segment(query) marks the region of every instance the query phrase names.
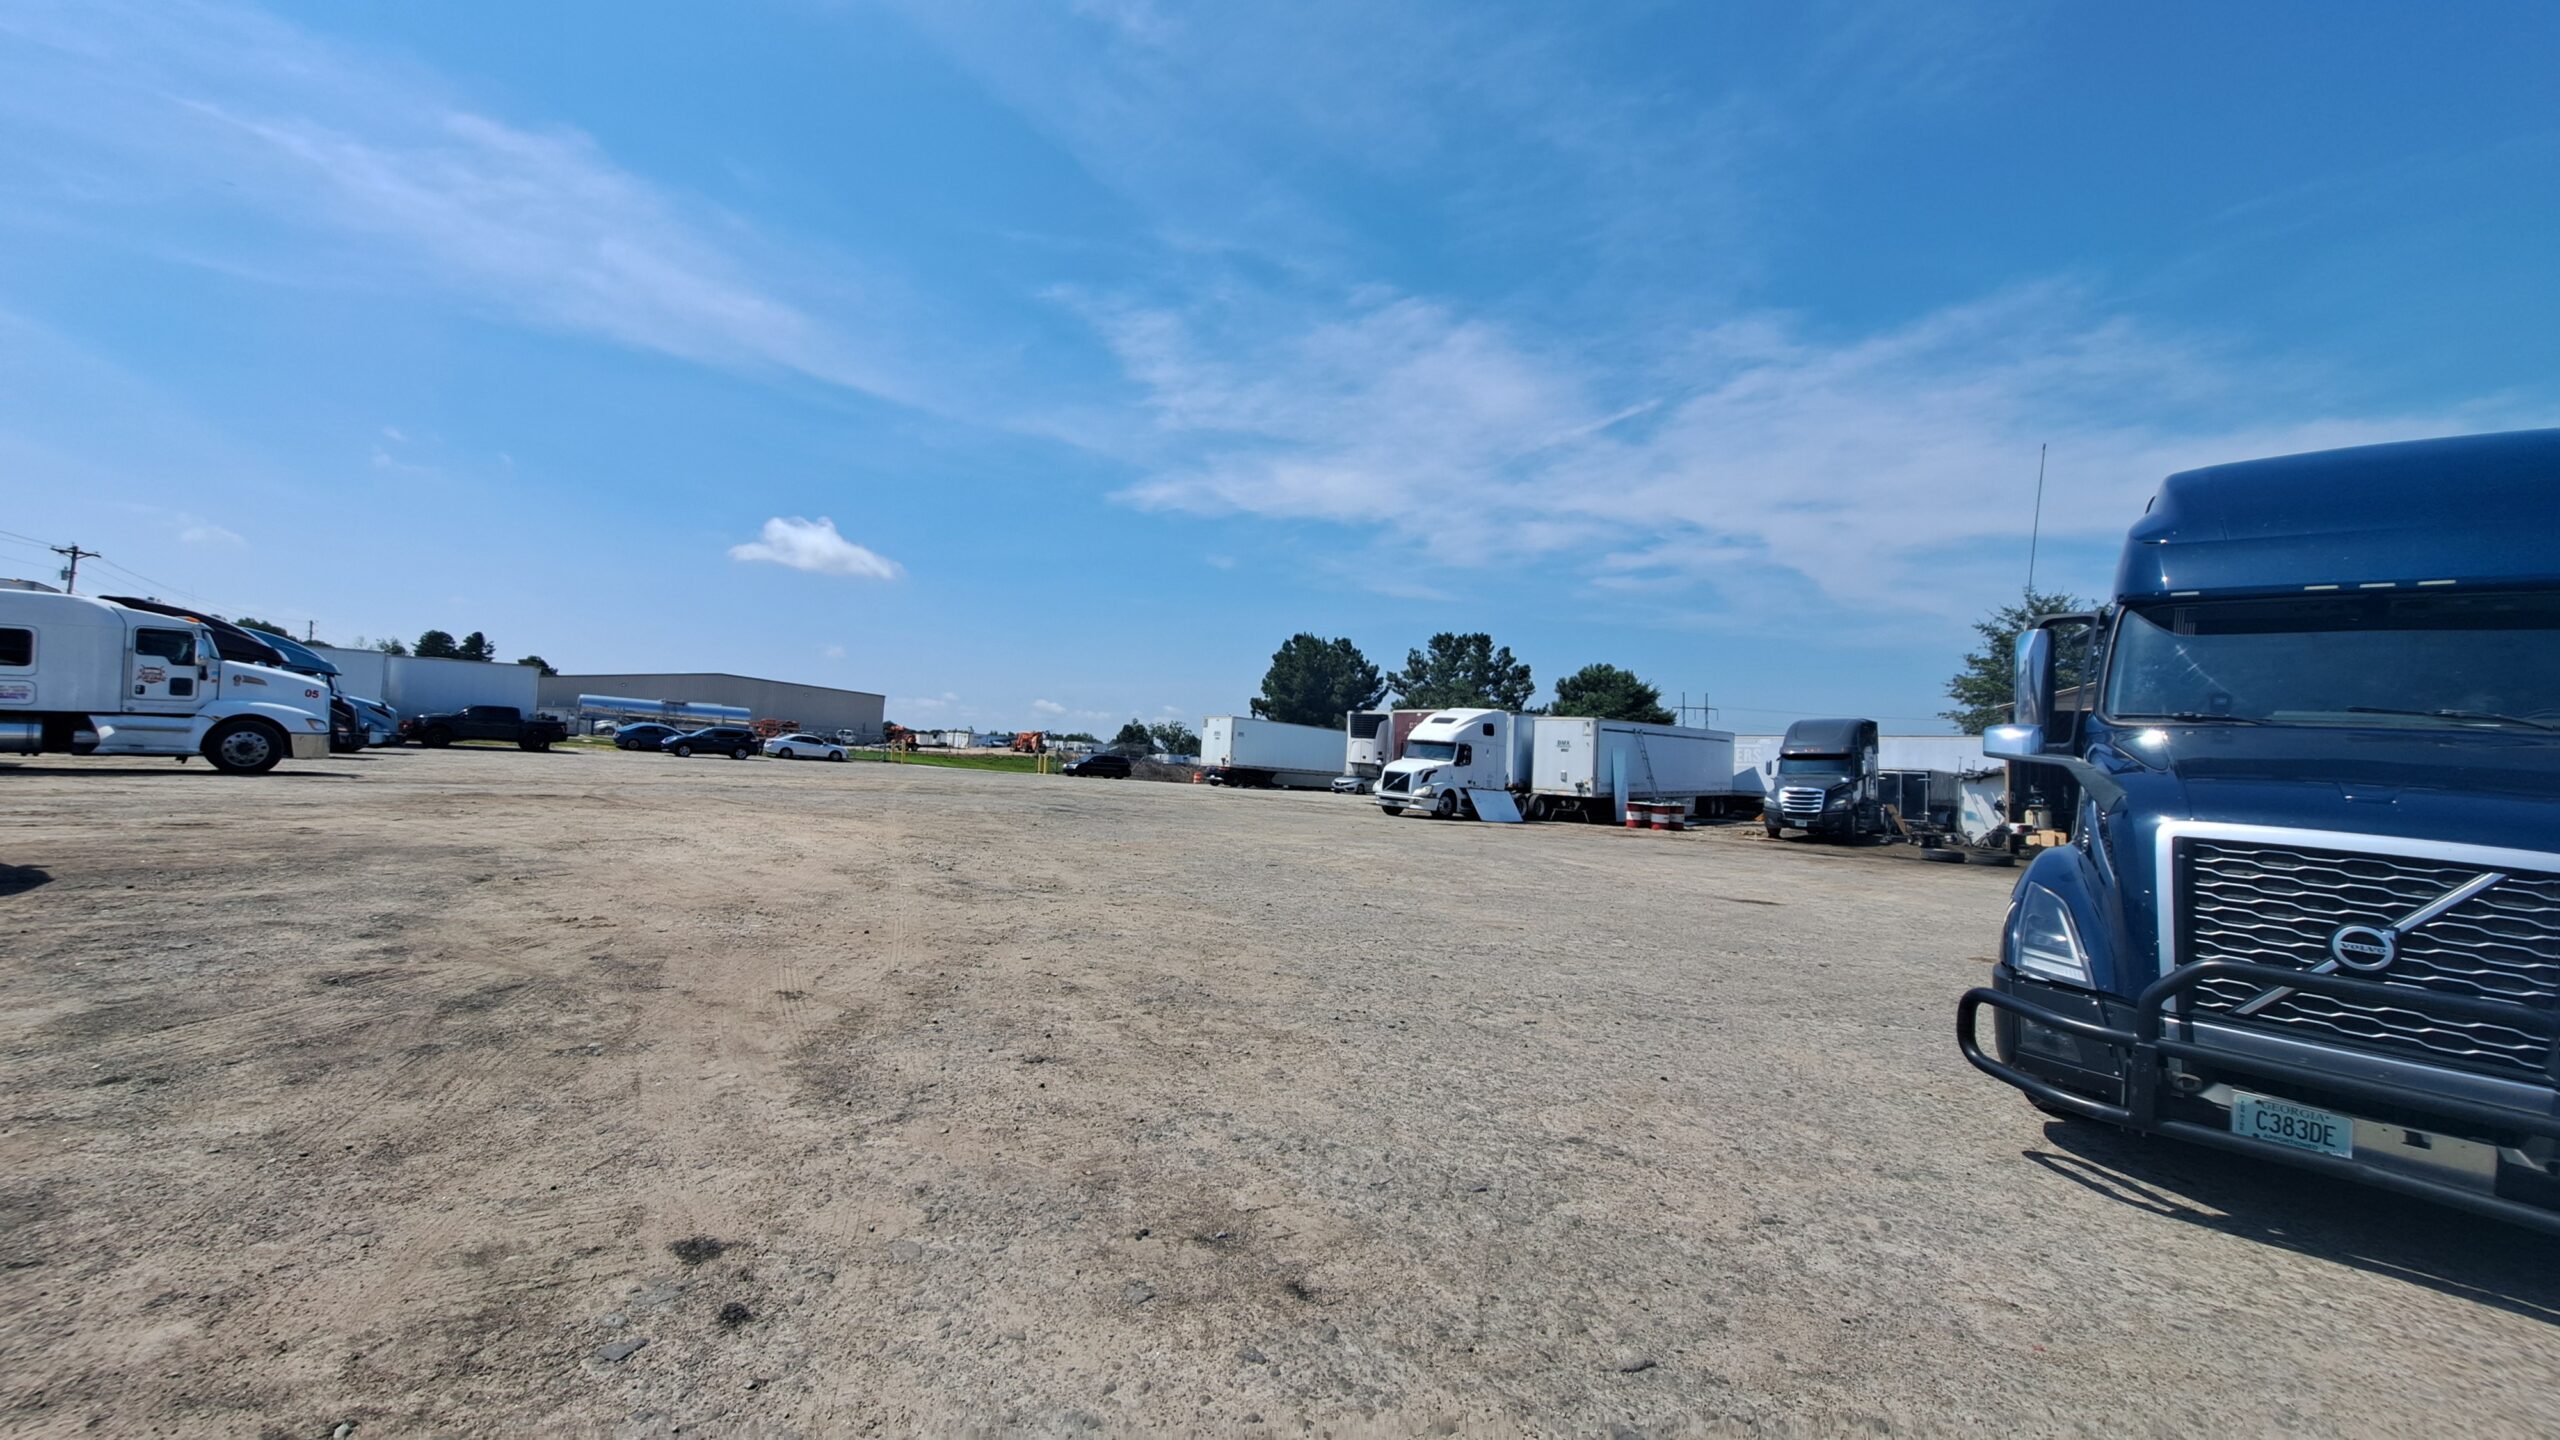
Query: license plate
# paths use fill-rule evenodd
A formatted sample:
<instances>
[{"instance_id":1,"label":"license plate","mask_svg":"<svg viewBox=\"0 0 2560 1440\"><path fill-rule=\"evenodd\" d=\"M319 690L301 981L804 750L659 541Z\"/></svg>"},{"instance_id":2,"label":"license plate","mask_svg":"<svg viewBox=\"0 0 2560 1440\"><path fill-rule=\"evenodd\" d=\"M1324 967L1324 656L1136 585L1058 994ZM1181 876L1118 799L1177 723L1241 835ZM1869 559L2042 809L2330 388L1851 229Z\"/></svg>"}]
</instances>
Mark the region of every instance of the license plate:
<instances>
[{"instance_id":1,"label":"license plate","mask_svg":"<svg viewBox=\"0 0 2560 1440\"><path fill-rule=\"evenodd\" d=\"M2264 1142L2349 1159L2353 1152L2353 1118L2279 1099L2242 1093L2236 1095L2229 1115L2232 1133Z\"/></svg>"}]
</instances>

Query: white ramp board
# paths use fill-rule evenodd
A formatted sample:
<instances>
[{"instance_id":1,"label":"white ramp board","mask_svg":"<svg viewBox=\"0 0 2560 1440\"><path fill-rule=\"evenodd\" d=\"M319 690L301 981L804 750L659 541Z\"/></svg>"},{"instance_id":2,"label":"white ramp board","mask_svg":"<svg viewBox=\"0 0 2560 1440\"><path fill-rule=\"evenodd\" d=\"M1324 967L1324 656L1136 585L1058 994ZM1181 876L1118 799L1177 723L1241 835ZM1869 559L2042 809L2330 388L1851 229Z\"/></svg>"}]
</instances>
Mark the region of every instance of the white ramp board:
<instances>
[{"instance_id":1,"label":"white ramp board","mask_svg":"<svg viewBox=\"0 0 2560 1440\"><path fill-rule=\"evenodd\" d=\"M1523 823L1523 817L1517 806L1515 798L1508 791L1471 789L1467 793L1479 820L1498 823Z\"/></svg>"}]
</instances>

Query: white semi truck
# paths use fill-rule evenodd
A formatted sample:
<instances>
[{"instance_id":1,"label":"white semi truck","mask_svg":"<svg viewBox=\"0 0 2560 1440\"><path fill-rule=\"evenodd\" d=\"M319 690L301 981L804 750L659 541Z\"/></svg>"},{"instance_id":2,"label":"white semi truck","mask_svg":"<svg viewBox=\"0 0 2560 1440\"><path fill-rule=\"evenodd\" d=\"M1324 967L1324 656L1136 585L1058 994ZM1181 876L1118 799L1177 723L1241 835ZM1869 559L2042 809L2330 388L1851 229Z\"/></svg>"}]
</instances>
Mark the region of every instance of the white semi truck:
<instances>
[{"instance_id":1,"label":"white semi truck","mask_svg":"<svg viewBox=\"0 0 2560 1440\"><path fill-rule=\"evenodd\" d=\"M1383 814L1419 812L1446 819L1474 815L1493 792L1503 792L1524 819L1576 819L1612 823L1623 819L1628 802L1678 802L1699 815L1721 815L1755 797L1738 800L1731 733L1696 728L1574 717L1517 715L1491 710L1434 711L1411 729L1400 759L1386 764L1373 793Z\"/></svg>"},{"instance_id":2,"label":"white semi truck","mask_svg":"<svg viewBox=\"0 0 2560 1440\"><path fill-rule=\"evenodd\" d=\"M1343 741L1341 733L1324 727L1298 725L1241 716L1205 716L1201 736L1202 774L1209 783L1254 788L1327 788L1339 773Z\"/></svg>"},{"instance_id":3,"label":"white semi truck","mask_svg":"<svg viewBox=\"0 0 2560 1440\"><path fill-rule=\"evenodd\" d=\"M1412 728L1405 741L1402 757L1385 765L1372 793L1382 813L1392 815L1413 811L1448 820L1476 813L1470 792L1525 792L1530 774L1533 718L1490 709L1458 709L1432 712Z\"/></svg>"},{"instance_id":4,"label":"white semi truck","mask_svg":"<svg viewBox=\"0 0 2560 1440\"><path fill-rule=\"evenodd\" d=\"M330 697L321 681L282 669L220 658L211 631L198 619L150 613L92 598L21 587L0 589L0 754L68 753L76 755L205 757L217 770L232 774L262 774L284 759L320 759L329 754Z\"/></svg>"}]
</instances>

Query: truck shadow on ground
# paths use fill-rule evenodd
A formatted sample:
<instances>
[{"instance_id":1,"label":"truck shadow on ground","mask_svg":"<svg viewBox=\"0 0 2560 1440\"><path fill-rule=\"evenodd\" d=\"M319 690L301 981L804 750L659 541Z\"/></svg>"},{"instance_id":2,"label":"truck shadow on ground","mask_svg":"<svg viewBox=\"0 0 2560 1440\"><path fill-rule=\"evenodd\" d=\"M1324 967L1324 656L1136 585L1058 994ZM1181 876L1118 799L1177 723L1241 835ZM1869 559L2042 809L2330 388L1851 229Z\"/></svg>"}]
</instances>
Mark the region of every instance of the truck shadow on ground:
<instances>
[{"instance_id":1,"label":"truck shadow on ground","mask_svg":"<svg viewBox=\"0 0 2560 1440\"><path fill-rule=\"evenodd\" d=\"M207 780L230 783L245 779L263 783L275 781L347 781L363 778L350 773L285 767L254 777L227 777L203 763L174 764L160 756L161 763L118 766L109 761L74 765L0 764L0 772L34 776L89 776L112 775L122 778L149 777ZM304 766L323 762L298 762ZM349 757L339 756L330 758L340 761Z\"/></svg>"},{"instance_id":2,"label":"truck shadow on ground","mask_svg":"<svg viewBox=\"0 0 2560 1440\"><path fill-rule=\"evenodd\" d=\"M53 878L47 870L34 866L0 864L0 899L27 892L50 882Z\"/></svg>"},{"instance_id":3,"label":"truck shadow on ground","mask_svg":"<svg viewBox=\"0 0 2560 1440\"><path fill-rule=\"evenodd\" d=\"M2384 1191L2326 1179L2274 1163L2208 1151L2081 1122L2055 1122L2045 1127L2050 1150L2021 1152L2034 1165L2121 1204L2186 1224L2399 1279L2550 1324L2560 1324L2560 1239Z\"/></svg>"}]
</instances>

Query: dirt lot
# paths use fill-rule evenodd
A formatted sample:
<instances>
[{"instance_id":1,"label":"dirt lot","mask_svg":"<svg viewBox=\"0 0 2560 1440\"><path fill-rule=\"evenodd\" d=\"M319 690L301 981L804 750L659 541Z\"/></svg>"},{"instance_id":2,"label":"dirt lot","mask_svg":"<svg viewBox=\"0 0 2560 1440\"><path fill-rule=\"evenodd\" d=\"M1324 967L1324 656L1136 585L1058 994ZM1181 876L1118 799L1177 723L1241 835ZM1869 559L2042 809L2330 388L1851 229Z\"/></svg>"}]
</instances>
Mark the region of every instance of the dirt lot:
<instances>
[{"instance_id":1,"label":"dirt lot","mask_svg":"<svg viewBox=\"0 0 2560 1440\"><path fill-rule=\"evenodd\" d=\"M2393 1198L2042 1119L1959 1061L1948 1036L1954 995L1981 977L2012 873L1765 842L1746 830L1674 835L1387 820L1356 799L895 767L458 750L376 753L232 781L164 762L0 766L0 1429L25 1433L833 1433L884 1430L1446 1433L2000 1428L2045 1433L2552 1433L2560 1428L2560 1246Z\"/></svg>"}]
</instances>

